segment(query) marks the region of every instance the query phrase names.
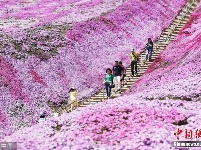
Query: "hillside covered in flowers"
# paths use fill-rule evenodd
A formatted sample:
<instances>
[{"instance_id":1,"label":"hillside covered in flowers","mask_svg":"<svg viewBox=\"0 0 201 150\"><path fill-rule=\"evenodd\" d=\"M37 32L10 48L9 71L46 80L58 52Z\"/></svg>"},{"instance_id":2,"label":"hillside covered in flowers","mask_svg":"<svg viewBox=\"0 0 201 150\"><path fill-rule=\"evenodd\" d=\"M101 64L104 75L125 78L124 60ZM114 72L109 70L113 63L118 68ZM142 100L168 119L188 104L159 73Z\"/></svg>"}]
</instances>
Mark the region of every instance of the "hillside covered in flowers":
<instances>
[{"instance_id":1,"label":"hillside covered in flowers","mask_svg":"<svg viewBox=\"0 0 201 150\"><path fill-rule=\"evenodd\" d=\"M200 103L201 99L201 81L200 77L201 71L201 51L200 47L201 25L201 5L200 3L191 16L189 21L176 37L150 66L148 70L143 75L124 96L84 108L80 108L68 114L63 113L60 117L54 118L49 118L44 122L16 132L10 136L7 137L3 140L10 141L17 141L19 144L19 149L38 149L36 150L51 149L65 150L74 149L134 149L145 150L150 149L167 150L176 148L171 147L171 142L179 140L181 141L188 140L200 140L200 122L201 116L200 111L201 107ZM186 139L185 134L185 130L194 131L191 139ZM175 134L179 130L183 130L180 135ZM193 150L197 150L200 148L190 148Z\"/></svg>"},{"instance_id":2,"label":"hillside covered in flowers","mask_svg":"<svg viewBox=\"0 0 201 150\"><path fill-rule=\"evenodd\" d=\"M10 135L17 129L32 125L36 123L40 112L45 110L49 113L52 113L47 103L50 101L57 103L62 101L68 99L68 91L70 87L76 87L80 92L78 98L89 96L102 88L102 80L105 73L105 69L112 66L115 60L119 60L123 61L125 65L129 65L128 53L133 45L139 53L145 45L148 36L155 39L159 36L164 28L168 26L185 3L185 0L177 1L176 0L170 1L165 0L161 1L154 0L149 1L134 0L123 1L113 0L109 1L103 0L88 1L83 0L53 1L49 0L33 1L26 1L12 0L10 1L1 1L0 4L1 9L0 14L1 22L0 31L0 70L0 121L0 139L6 135Z\"/></svg>"}]
</instances>

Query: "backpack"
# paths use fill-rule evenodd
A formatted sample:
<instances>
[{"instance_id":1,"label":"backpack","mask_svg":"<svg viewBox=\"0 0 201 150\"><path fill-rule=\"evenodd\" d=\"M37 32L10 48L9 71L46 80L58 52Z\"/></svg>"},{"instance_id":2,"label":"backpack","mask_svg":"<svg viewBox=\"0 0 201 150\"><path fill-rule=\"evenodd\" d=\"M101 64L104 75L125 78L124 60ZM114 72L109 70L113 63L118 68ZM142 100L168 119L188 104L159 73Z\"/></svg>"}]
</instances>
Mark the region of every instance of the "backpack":
<instances>
[{"instance_id":1,"label":"backpack","mask_svg":"<svg viewBox=\"0 0 201 150\"><path fill-rule=\"evenodd\" d=\"M137 56L134 54L132 54L136 61L140 61L139 60L138 56Z\"/></svg>"}]
</instances>

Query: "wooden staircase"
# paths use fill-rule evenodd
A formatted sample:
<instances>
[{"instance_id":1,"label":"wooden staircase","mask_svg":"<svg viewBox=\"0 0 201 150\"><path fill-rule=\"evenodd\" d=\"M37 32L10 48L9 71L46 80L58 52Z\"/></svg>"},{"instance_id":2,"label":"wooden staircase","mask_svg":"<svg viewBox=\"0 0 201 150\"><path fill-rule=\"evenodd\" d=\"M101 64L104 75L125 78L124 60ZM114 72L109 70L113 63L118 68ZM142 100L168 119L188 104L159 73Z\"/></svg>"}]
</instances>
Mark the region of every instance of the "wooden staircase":
<instances>
[{"instance_id":1,"label":"wooden staircase","mask_svg":"<svg viewBox=\"0 0 201 150\"><path fill-rule=\"evenodd\" d=\"M169 43L173 40L180 30L188 21L192 12L197 6L199 2L198 0L189 0L176 17L168 28L165 29L160 36L155 42L154 40L154 45L152 57L152 60L155 60L157 58L161 51L163 51ZM145 60L146 53L145 51L140 54L140 63L138 63L138 76L131 77L131 66L127 67L126 70L125 85L121 88L121 92L119 93L115 93L113 88L111 94L111 98L115 98L120 96L124 94L124 92L130 88L143 74L152 62L146 61L146 62L141 60ZM89 98L84 98L80 103L80 107L85 107L89 105L99 103L97 102L102 102L107 100L106 90L105 89L103 85L103 89L102 89L94 95ZM50 104L48 105L52 108L53 112L61 114L64 112L70 112L70 106L64 103L59 105L54 104Z\"/></svg>"}]
</instances>

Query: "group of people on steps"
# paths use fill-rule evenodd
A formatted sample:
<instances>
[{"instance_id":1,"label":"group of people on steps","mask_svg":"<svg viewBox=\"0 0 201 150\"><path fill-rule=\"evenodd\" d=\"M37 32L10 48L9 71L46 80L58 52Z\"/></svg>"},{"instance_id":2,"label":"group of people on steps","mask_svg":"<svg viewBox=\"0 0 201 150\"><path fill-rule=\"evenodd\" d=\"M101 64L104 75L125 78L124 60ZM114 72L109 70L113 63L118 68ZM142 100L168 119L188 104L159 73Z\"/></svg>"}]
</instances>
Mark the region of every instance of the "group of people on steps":
<instances>
[{"instance_id":1,"label":"group of people on steps","mask_svg":"<svg viewBox=\"0 0 201 150\"><path fill-rule=\"evenodd\" d=\"M104 82L108 99L111 97L111 89L114 88L115 88L115 93L117 92L121 92L121 86L124 86L124 79L126 75L126 70L124 66L123 67L121 60L118 64L118 61L115 61L115 65L114 65L112 70L109 68L106 69L106 74ZM139 61L139 56L137 52L132 48L131 51L130 55L131 67L131 76L135 76L134 75L138 76L138 70L137 65ZM153 49L153 43L151 39L152 38L148 38L148 41L145 48L146 50L146 62L149 59L150 62L151 60Z\"/></svg>"},{"instance_id":2,"label":"group of people on steps","mask_svg":"<svg viewBox=\"0 0 201 150\"><path fill-rule=\"evenodd\" d=\"M126 69L123 65L121 61L115 61L115 63L112 69L108 68L106 70L106 74L104 82L108 99L111 97L111 88L115 88L115 93L120 92L121 92L121 87L124 86L124 79L126 75ZM138 53L133 50L135 49L132 49L132 51L130 55L131 63L131 68L132 75L133 77L135 73L137 76L137 63L139 60ZM78 107L79 104L78 103L76 96L78 92L75 88L71 88L69 92L70 93L71 107L71 111L72 111L74 107ZM135 68L135 72L134 70Z\"/></svg>"},{"instance_id":3,"label":"group of people on steps","mask_svg":"<svg viewBox=\"0 0 201 150\"><path fill-rule=\"evenodd\" d=\"M106 69L106 74L104 82L106 89L106 91L108 99L110 98L111 94L111 88L115 88L115 93L117 92L121 92L121 87L124 86L124 78L126 75L126 70L121 61L115 61L115 65L113 66L112 70L109 68Z\"/></svg>"},{"instance_id":4,"label":"group of people on steps","mask_svg":"<svg viewBox=\"0 0 201 150\"><path fill-rule=\"evenodd\" d=\"M108 99L111 97L111 89L114 88L115 88L115 93L117 92L121 92L121 87L124 86L124 79L126 75L126 69L123 65L121 61L115 61L115 64L112 69L108 68L106 70L106 74L104 82L107 95ZM139 55L132 47L130 55L131 65L131 76L138 75L138 72L137 65L139 61ZM71 88L69 92L70 96L71 106L71 111L75 108L73 107L78 107L79 105L78 101L76 97L78 90L75 88ZM152 38L148 38L148 43L147 43L145 48L146 52L146 58L144 59L151 61L152 54L153 50L153 43L151 39ZM43 120L45 119L46 114L45 112L40 115L40 119Z\"/></svg>"}]
</instances>

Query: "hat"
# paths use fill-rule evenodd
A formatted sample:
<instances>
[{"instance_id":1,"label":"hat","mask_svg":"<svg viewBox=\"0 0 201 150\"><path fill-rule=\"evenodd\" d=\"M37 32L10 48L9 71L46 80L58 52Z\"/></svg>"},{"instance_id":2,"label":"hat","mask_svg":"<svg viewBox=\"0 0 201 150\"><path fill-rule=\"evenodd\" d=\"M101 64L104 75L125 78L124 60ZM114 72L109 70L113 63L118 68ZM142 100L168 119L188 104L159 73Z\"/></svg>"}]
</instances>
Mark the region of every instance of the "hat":
<instances>
[{"instance_id":1,"label":"hat","mask_svg":"<svg viewBox=\"0 0 201 150\"><path fill-rule=\"evenodd\" d=\"M46 114L48 112L44 111L39 113L41 114L40 115Z\"/></svg>"}]
</instances>

